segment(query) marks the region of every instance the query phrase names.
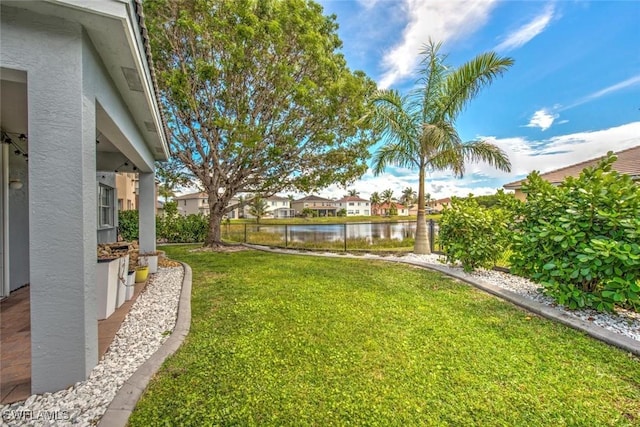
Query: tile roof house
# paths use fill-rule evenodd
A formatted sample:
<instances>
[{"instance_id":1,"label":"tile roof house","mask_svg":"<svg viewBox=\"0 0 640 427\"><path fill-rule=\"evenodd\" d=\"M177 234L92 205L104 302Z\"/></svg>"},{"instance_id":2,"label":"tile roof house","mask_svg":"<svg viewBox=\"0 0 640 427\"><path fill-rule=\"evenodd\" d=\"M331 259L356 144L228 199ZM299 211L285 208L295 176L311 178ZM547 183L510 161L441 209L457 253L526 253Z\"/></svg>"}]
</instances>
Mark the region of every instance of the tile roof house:
<instances>
[{"instance_id":1,"label":"tile roof house","mask_svg":"<svg viewBox=\"0 0 640 427\"><path fill-rule=\"evenodd\" d=\"M313 195L310 195L291 202L291 208L295 210L296 215L300 215L304 209L309 209L315 212L317 215L322 217L327 216L336 216L337 212L340 208L338 204L335 200L328 199Z\"/></svg>"},{"instance_id":2,"label":"tile roof house","mask_svg":"<svg viewBox=\"0 0 640 427\"><path fill-rule=\"evenodd\" d=\"M429 200L426 207L426 213L438 213L442 211L443 209L451 204L451 198L440 198L442 199Z\"/></svg>"},{"instance_id":3,"label":"tile roof house","mask_svg":"<svg viewBox=\"0 0 640 427\"><path fill-rule=\"evenodd\" d=\"M640 182L640 146L636 146L622 151L616 152L617 160L613 165L613 169L622 174L630 175L634 181ZM542 178L553 184L560 184L567 176L578 177L583 169L597 165L605 156L599 157L541 174ZM515 197L521 200L526 200L526 194L523 193L521 188L526 179L523 179L503 185L506 190L515 190Z\"/></svg>"},{"instance_id":4,"label":"tile roof house","mask_svg":"<svg viewBox=\"0 0 640 427\"><path fill-rule=\"evenodd\" d=\"M177 204L178 213L183 215L198 214L208 215L209 211L208 196L206 192L195 192L172 198Z\"/></svg>"},{"instance_id":5,"label":"tile roof house","mask_svg":"<svg viewBox=\"0 0 640 427\"><path fill-rule=\"evenodd\" d=\"M155 251L155 161L168 160L168 131L161 112L140 0L63 0L19 1L3 0L0 5L0 125L3 135L0 153L0 204L2 213L0 231L0 297L7 297L12 290L30 284L31 393L55 392L86 378L98 361L97 243L117 240L117 208L115 171L138 173L139 244L142 252Z\"/></svg>"},{"instance_id":6,"label":"tile roof house","mask_svg":"<svg viewBox=\"0 0 640 427\"><path fill-rule=\"evenodd\" d=\"M409 216L409 210L403 204L397 203L381 203L379 204L372 204L372 215L379 216L387 216L391 215L392 205L395 205L395 209L397 210L397 216Z\"/></svg>"},{"instance_id":7,"label":"tile roof house","mask_svg":"<svg viewBox=\"0 0 640 427\"><path fill-rule=\"evenodd\" d=\"M336 201L340 209L345 209L346 213L346 216L371 216L371 204L369 200L365 199L355 196L346 196Z\"/></svg>"}]
</instances>

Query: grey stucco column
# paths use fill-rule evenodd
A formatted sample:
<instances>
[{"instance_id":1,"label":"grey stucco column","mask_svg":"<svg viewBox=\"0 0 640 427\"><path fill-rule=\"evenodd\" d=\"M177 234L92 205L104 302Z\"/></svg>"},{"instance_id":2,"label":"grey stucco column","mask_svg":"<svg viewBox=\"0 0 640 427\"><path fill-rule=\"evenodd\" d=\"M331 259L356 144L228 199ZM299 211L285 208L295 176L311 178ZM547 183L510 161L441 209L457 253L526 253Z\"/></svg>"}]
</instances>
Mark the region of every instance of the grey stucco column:
<instances>
[{"instance_id":1,"label":"grey stucco column","mask_svg":"<svg viewBox=\"0 0 640 427\"><path fill-rule=\"evenodd\" d=\"M139 197L138 201L139 219L139 242L140 252L154 252L156 248L155 206L156 208L155 191L155 173L139 173Z\"/></svg>"},{"instance_id":2,"label":"grey stucco column","mask_svg":"<svg viewBox=\"0 0 640 427\"><path fill-rule=\"evenodd\" d=\"M28 40L48 40L28 47L29 56L37 59L37 63L27 71L28 86L29 150L29 223L30 231L29 248L30 270L32 370L31 386L33 393L56 391L85 379L98 361L98 350L96 304L96 194L95 99L84 92L82 70L82 32L80 26L66 23L43 34L30 34L24 38ZM28 27L29 31L42 27Z\"/></svg>"}]
</instances>

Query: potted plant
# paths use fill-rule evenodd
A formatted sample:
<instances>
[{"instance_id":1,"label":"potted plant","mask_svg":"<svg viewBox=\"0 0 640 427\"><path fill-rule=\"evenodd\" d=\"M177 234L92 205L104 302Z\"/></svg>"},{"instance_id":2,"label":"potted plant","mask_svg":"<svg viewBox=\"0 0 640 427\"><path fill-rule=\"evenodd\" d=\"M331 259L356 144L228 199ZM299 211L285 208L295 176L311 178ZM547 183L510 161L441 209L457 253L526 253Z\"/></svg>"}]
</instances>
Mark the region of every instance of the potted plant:
<instances>
[{"instance_id":1,"label":"potted plant","mask_svg":"<svg viewBox=\"0 0 640 427\"><path fill-rule=\"evenodd\" d=\"M158 264L158 252L148 252L146 253L140 253L139 258L139 262L141 266L148 265L148 273L153 274L157 272Z\"/></svg>"}]
</instances>

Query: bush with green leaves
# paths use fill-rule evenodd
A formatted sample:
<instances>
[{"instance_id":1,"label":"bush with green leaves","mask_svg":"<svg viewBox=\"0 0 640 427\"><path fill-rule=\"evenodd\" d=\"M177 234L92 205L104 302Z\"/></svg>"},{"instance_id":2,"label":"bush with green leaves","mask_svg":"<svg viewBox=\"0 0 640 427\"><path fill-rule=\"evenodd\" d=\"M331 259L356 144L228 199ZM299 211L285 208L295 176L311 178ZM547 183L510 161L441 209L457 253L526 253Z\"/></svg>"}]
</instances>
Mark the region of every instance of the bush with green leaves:
<instances>
[{"instance_id":1,"label":"bush with green leaves","mask_svg":"<svg viewBox=\"0 0 640 427\"><path fill-rule=\"evenodd\" d=\"M613 311L616 305L636 309L640 308L640 188L628 175L620 174L611 168L617 157L611 153L595 167L585 169L578 178L568 177L557 187L543 180L537 173L530 174L522 190L527 193L527 202L523 204L514 227L513 254L511 258L512 271L542 284L544 292L571 309L591 307L601 311Z\"/></svg>"},{"instance_id":2,"label":"bush with green leaves","mask_svg":"<svg viewBox=\"0 0 640 427\"><path fill-rule=\"evenodd\" d=\"M177 210L177 204L174 202L167 202L164 206L164 215L156 219L156 230L157 238L162 241L172 243L187 243L202 242L205 240L208 230L208 217L201 214L192 214L185 216L179 214Z\"/></svg>"},{"instance_id":3,"label":"bush with green leaves","mask_svg":"<svg viewBox=\"0 0 640 427\"><path fill-rule=\"evenodd\" d=\"M507 221L511 214L504 208L486 208L479 205L477 200L471 197L465 198L452 198L451 207L446 207L439 222L439 228L438 241L446 255L448 262L460 262L466 272L479 267L490 268L495 266L497 262L509 247L509 231L507 227Z\"/></svg>"},{"instance_id":4,"label":"bush with green leaves","mask_svg":"<svg viewBox=\"0 0 640 427\"><path fill-rule=\"evenodd\" d=\"M124 211L118 211L118 231L121 238L126 241L133 241L138 239L139 233L139 212L136 210L128 210Z\"/></svg>"}]
</instances>

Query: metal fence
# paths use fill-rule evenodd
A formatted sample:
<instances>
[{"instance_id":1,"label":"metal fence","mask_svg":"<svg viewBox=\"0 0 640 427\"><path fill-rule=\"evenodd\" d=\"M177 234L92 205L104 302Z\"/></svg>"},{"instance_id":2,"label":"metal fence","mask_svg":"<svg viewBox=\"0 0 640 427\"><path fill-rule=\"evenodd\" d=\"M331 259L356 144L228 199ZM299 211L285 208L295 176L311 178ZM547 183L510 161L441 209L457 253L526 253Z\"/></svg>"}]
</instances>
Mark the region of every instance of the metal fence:
<instances>
[{"instance_id":1,"label":"metal fence","mask_svg":"<svg viewBox=\"0 0 640 427\"><path fill-rule=\"evenodd\" d=\"M397 221L395 222L365 222L322 224L313 223L305 224L223 224L222 233L225 240L283 248L317 250L348 251L410 251L414 247L416 221ZM432 252L440 252L437 236L439 228L438 223L429 219L427 223L429 239Z\"/></svg>"}]
</instances>

